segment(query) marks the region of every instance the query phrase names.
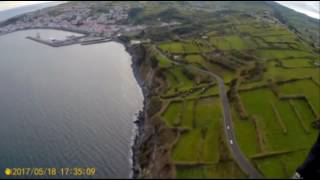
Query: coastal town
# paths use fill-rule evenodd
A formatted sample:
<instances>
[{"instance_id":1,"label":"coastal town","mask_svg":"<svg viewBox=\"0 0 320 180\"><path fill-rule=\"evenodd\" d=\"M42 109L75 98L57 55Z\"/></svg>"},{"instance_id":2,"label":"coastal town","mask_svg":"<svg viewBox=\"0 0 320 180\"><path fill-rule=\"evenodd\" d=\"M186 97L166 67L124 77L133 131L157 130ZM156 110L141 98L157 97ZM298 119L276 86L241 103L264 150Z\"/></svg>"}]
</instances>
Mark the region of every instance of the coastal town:
<instances>
[{"instance_id":1,"label":"coastal town","mask_svg":"<svg viewBox=\"0 0 320 180\"><path fill-rule=\"evenodd\" d=\"M70 3L62 4L53 8L47 8L19 16L17 16L0 23L0 36L10 33L22 30L35 29L52 29L68 31L78 33L82 35L81 37L68 37L62 40L59 40L54 38L44 39L38 34L33 37L25 37L28 39L53 47L57 47L75 44L80 44L84 45L107 42L124 34L137 34L148 28L160 27L160 28L176 26L182 24L176 21L168 22L162 22L159 18L156 24L151 25L141 24L132 24L129 22L128 15L131 9L137 8L129 5L108 5L96 3L91 4L89 3L80 3L74 2ZM140 43L141 41L133 39L132 44Z\"/></svg>"},{"instance_id":2,"label":"coastal town","mask_svg":"<svg viewBox=\"0 0 320 180\"><path fill-rule=\"evenodd\" d=\"M71 6L62 4L54 9L50 8L43 9L36 12L30 13L10 19L6 22L0 22L0 35L2 35L13 32L21 30L30 29L39 29L46 28L64 30L85 34L92 36L107 37L111 37L122 34L120 32L125 32L140 31L146 28L146 26L140 25L124 25L124 23L128 17L128 6L111 6L107 9L100 9L95 7L91 7L86 4L79 3L75 3Z\"/></svg>"}]
</instances>

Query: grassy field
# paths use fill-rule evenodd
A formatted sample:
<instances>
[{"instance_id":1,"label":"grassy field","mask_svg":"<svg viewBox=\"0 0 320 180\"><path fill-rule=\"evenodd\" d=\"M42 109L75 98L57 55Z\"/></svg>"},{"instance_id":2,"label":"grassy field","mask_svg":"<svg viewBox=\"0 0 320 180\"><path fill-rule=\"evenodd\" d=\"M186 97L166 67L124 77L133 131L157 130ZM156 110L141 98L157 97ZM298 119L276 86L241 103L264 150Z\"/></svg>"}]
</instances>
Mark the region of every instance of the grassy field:
<instances>
[{"instance_id":1,"label":"grassy field","mask_svg":"<svg viewBox=\"0 0 320 180\"><path fill-rule=\"evenodd\" d=\"M191 129L190 131L182 134L174 149L173 154L173 160L177 162L197 162L214 163L218 163L219 159L219 147L218 140L220 136L221 131L219 130L219 126L222 118L219 98L208 98L199 100L196 104L190 100L185 102L185 106L182 117L180 116L182 104L175 102L170 104L167 110L164 114L164 118L165 118L169 125L174 126L178 125L177 121L182 122L178 127L186 127ZM193 148L194 149L191 156L190 152L185 153L181 151L184 151L189 148ZM195 115L193 120L193 112Z\"/></svg>"},{"instance_id":2,"label":"grassy field","mask_svg":"<svg viewBox=\"0 0 320 180\"><path fill-rule=\"evenodd\" d=\"M170 103L168 107L163 116L164 116L169 127L173 127L179 125L181 120L182 107L182 103L180 102L172 102L174 103Z\"/></svg>"},{"instance_id":3,"label":"grassy field","mask_svg":"<svg viewBox=\"0 0 320 180\"><path fill-rule=\"evenodd\" d=\"M243 174L240 169L235 162L231 161L227 162L222 162L218 164L214 165L203 166L195 167L177 167L177 178L182 179L199 179L197 178L204 179L213 179L234 178L246 178L246 175Z\"/></svg>"},{"instance_id":4,"label":"grassy field","mask_svg":"<svg viewBox=\"0 0 320 180\"><path fill-rule=\"evenodd\" d=\"M186 77L184 73L183 74L183 69L181 68L173 68L175 69L171 69L171 73L175 75L174 76L178 79L179 83L180 90L181 89L188 89L193 87L194 86L194 82Z\"/></svg>"},{"instance_id":5,"label":"grassy field","mask_svg":"<svg viewBox=\"0 0 320 180\"><path fill-rule=\"evenodd\" d=\"M290 105L289 100L279 100L268 88L263 88L245 92L241 92L240 95L246 109L250 116L255 116L262 120L264 129L259 131L259 133L264 132L266 139L266 152L260 152L251 146L250 148L245 146L249 143L259 147L258 135L255 131L255 127L253 122L249 120L238 120L238 118L234 118L237 133L237 137L241 147L247 156L251 157L256 154L266 154L274 152L289 151L299 151L302 149L309 149L316 139L318 132L311 127L311 123L315 118L306 101L300 100L294 100L294 105L301 116L301 120L306 125L309 130L308 134L302 126L299 118L294 111L293 107ZM284 160L280 160L281 158L272 156L256 161L258 167L268 179L276 177L283 178L289 178L294 172L296 167L301 163L302 155L300 156L293 156ZM277 120L277 116L272 109L272 104L274 104L288 132L285 134L281 126ZM290 168L285 167L288 165L283 165L284 162L290 165Z\"/></svg>"},{"instance_id":6,"label":"grassy field","mask_svg":"<svg viewBox=\"0 0 320 180\"><path fill-rule=\"evenodd\" d=\"M233 36L216 37L212 37L210 38L210 42L216 47L221 50L230 50L234 49L239 50L246 49L246 45L244 41L238 36L232 35Z\"/></svg>"},{"instance_id":7,"label":"grassy field","mask_svg":"<svg viewBox=\"0 0 320 180\"><path fill-rule=\"evenodd\" d=\"M186 61L190 63L196 63L203 64L205 60L203 58L201 55L187 55L185 58Z\"/></svg>"},{"instance_id":8,"label":"grassy field","mask_svg":"<svg viewBox=\"0 0 320 180\"><path fill-rule=\"evenodd\" d=\"M292 57L297 58L301 58L305 57L312 56L309 52L304 51L290 50L257 50L256 55L261 58L267 59L271 59L276 58L280 59Z\"/></svg>"},{"instance_id":9,"label":"grassy field","mask_svg":"<svg viewBox=\"0 0 320 180\"><path fill-rule=\"evenodd\" d=\"M229 82L234 78L235 74L234 72L221 66L217 64L204 61L202 61L201 65L207 70L216 74L217 74L223 78L225 82Z\"/></svg>"},{"instance_id":10,"label":"grassy field","mask_svg":"<svg viewBox=\"0 0 320 180\"><path fill-rule=\"evenodd\" d=\"M188 133L182 134L172 153L172 157L173 161L178 162L191 163L195 163L200 161L201 140L201 131L200 129L196 129L189 132Z\"/></svg>"},{"instance_id":11,"label":"grassy field","mask_svg":"<svg viewBox=\"0 0 320 180\"><path fill-rule=\"evenodd\" d=\"M167 68L171 66L171 64L170 60L166 57L162 55L161 56L160 54L156 56L156 60L157 59L159 63L159 67L163 68Z\"/></svg>"},{"instance_id":12,"label":"grassy field","mask_svg":"<svg viewBox=\"0 0 320 180\"><path fill-rule=\"evenodd\" d=\"M194 106L195 102L192 100L188 100L184 102L184 107L182 117L181 124L180 126L184 128L194 128Z\"/></svg>"},{"instance_id":13,"label":"grassy field","mask_svg":"<svg viewBox=\"0 0 320 180\"><path fill-rule=\"evenodd\" d=\"M266 81L271 78L272 79L273 79L276 81L284 80L288 80L293 78L312 77L316 80L320 82L320 75L319 77L320 69L318 68L300 68L290 69L286 69L279 67L276 65L277 63L273 61L271 61L267 63L267 70L263 75L263 80Z\"/></svg>"},{"instance_id":14,"label":"grassy field","mask_svg":"<svg viewBox=\"0 0 320 180\"><path fill-rule=\"evenodd\" d=\"M184 52L187 53L199 53L200 51L200 50L197 44L195 43L197 42L192 41L188 41L184 43L183 44Z\"/></svg>"},{"instance_id":15,"label":"grassy field","mask_svg":"<svg viewBox=\"0 0 320 180\"><path fill-rule=\"evenodd\" d=\"M220 104L220 100L217 98L206 98L208 99L201 100L197 103L196 108L196 121L195 119L196 128L205 128L209 125L214 121L216 122L220 120L222 117Z\"/></svg>"},{"instance_id":16,"label":"grassy field","mask_svg":"<svg viewBox=\"0 0 320 180\"><path fill-rule=\"evenodd\" d=\"M277 35L275 36L264 36L263 39L268 43L280 43L278 42L283 43L296 43L297 41L296 37L292 35L283 35L281 36Z\"/></svg>"},{"instance_id":17,"label":"grassy field","mask_svg":"<svg viewBox=\"0 0 320 180\"><path fill-rule=\"evenodd\" d=\"M285 84L279 87L281 93L287 95L295 95L300 94L305 95L308 100L313 107L313 108L319 116L320 114L320 96L319 91L320 93L320 87L310 80L304 80L300 81L294 82L287 84Z\"/></svg>"},{"instance_id":18,"label":"grassy field","mask_svg":"<svg viewBox=\"0 0 320 180\"><path fill-rule=\"evenodd\" d=\"M167 43L163 43L159 45L159 48L163 51L173 53L184 53L184 48L182 43L176 42L171 42Z\"/></svg>"},{"instance_id":19,"label":"grassy field","mask_svg":"<svg viewBox=\"0 0 320 180\"><path fill-rule=\"evenodd\" d=\"M202 157L202 162L211 163L218 163L219 161L219 149L220 143L219 145L218 139L220 135L221 131L219 131L219 123L215 122L212 122L209 126L208 125L204 131L202 128L203 134L205 137L203 140L203 145L202 150L203 148L201 159Z\"/></svg>"},{"instance_id":20,"label":"grassy field","mask_svg":"<svg viewBox=\"0 0 320 180\"><path fill-rule=\"evenodd\" d=\"M166 81L169 87L167 92L165 93L168 94L176 93L179 91L184 91L192 88L195 86L195 82L192 81L185 76L181 67L172 67L172 68L165 70L168 72L164 75L166 76Z\"/></svg>"},{"instance_id":21,"label":"grassy field","mask_svg":"<svg viewBox=\"0 0 320 180\"><path fill-rule=\"evenodd\" d=\"M229 82L234 78L235 74L234 72L223 67L217 64L213 63L211 63L205 60L201 55L197 54L193 55L188 55L185 57L185 61L194 65L199 65L199 66L219 75L227 82Z\"/></svg>"},{"instance_id":22,"label":"grassy field","mask_svg":"<svg viewBox=\"0 0 320 180\"><path fill-rule=\"evenodd\" d=\"M287 60L281 60L281 61L285 67L293 68L306 67L312 67L310 60L304 59L289 59Z\"/></svg>"},{"instance_id":23,"label":"grassy field","mask_svg":"<svg viewBox=\"0 0 320 180\"><path fill-rule=\"evenodd\" d=\"M233 122L235 127L236 137L238 142L240 146L242 151L249 157L259 153L258 143L257 140L257 136L254 125L251 119L245 120L241 120L238 116L237 112L232 107L232 112ZM247 145L250 144L250 146Z\"/></svg>"},{"instance_id":24,"label":"grassy field","mask_svg":"<svg viewBox=\"0 0 320 180\"><path fill-rule=\"evenodd\" d=\"M308 152L309 151L297 151L295 152L286 154L267 158L256 159L254 160L257 166L266 178L272 178L270 179L277 178L285 178L292 177L297 168L297 164L301 164L304 160Z\"/></svg>"},{"instance_id":25,"label":"grassy field","mask_svg":"<svg viewBox=\"0 0 320 180\"><path fill-rule=\"evenodd\" d=\"M267 146L269 151L296 150L302 148L309 148L312 144L317 134L317 130L313 130L311 134L306 134L301 126L298 118L295 114L293 110L288 101L280 100L268 89L259 89L241 93L241 99L243 102L248 113L255 116L259 117L264 122L265 126L265 132L267 140ZM272 109L270 102L271 102L275 105L279 112L281 117L285 124L288 130L288 134L283 134L281 127L276 120L276 116ZM309 116L313 115L310 109L303 109L306 111L302 112ZM311 123L311 120L307 120L303 119L306 121ZM303 146L300 145L303 144Z\"/></svg>"}]
</instances>

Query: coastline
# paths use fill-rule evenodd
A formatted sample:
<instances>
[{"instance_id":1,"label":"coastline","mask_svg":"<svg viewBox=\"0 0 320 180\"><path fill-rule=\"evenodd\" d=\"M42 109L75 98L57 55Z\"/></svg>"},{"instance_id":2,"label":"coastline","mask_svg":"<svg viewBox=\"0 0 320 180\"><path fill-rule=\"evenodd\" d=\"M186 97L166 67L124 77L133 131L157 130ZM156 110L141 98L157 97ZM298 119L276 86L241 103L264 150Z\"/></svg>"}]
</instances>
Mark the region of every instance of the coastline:
<instances>
[{"instance_id":1,"label":"coastline","mask_svg":"<svg viewBox=\"0 0 320 180\"><path fill-rule=\"evenodd\" d=\"M130 54L132 63L131 66L135 78L142 91L143 97L144 97L142 110L139 111L135 121L134 122L135 126L136 126L135 130L135 134L133 136L133 142L131 147L132 155L131 159L132 161L131 173L130 178L135 179L139 178L141 171L140 162L139 164L140 145L141 145L144 134L144 129L146 106L148 90L144 85L144 82L139 71L138 61L140 57L139 58L139 54L135 51L133 47L127 43L123 42L119 40L114 40L124 45L126 51Z\"/></svg>"},{"instance_id":2,"label":"coastline","mask_svg":"<svg viewBox=\"0 0 320 180\"><path fill-rule=\"evenodd\" d=\"M135 122L137 128L133 144L131 148L132 152L132 174L131 178L135 179L140 178L154 179L152 178L175 178L176 172L171 160L170 149L177 136L177 131L169 129L163 121L159 117L155 116L164 106L161 101L156 103L158 97L154 96L156 86L154 81L157 76L157 70L152 68L150 62L150 55L149 53L142 44L132 45L128 42L125 42L119 39L114 40L124 45L127 51L131 56L133 73L142 91L144 99L143 102L143 108L139 113Z\"/></svg>"}]
</instances>

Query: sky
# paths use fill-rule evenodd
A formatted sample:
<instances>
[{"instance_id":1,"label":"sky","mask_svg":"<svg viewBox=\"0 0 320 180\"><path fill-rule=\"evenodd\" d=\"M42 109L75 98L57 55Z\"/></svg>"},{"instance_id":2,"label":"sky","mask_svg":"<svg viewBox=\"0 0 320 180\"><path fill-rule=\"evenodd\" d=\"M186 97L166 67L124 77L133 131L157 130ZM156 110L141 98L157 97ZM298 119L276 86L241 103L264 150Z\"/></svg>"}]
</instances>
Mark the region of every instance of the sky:
<instances>
[{"instance_id":1,"label":"sky","mask_svg":"<svg viewBox=\"0 0 320 180\"><path fill-rule=\"evenodd\" d=\"M278 3L290 8L314 18L320 19L320 1L275 1L278 2ZM32 5L37 4L49 2L50 1L0 1L0 11L6 10L14 8L28 5Z\"/></svg>"},{"instance_id":2,"label":"sky","mask_svg":"<svg viewBox=\"0 0 320 180\"><path fill-rule=\"evenodd\" d=\"M289 8L294 9L294 10L307 15L314 18L319 19L320 19L320 1L276 1L276 2Z\"/></svg>"},{"instance_id":3,"label":"sky","mask_svg":"<svg viewBox=\"0 0 320 180\"><path fill-rule=\"evenodd\" d=\"M7 10L19 7L30 5L45 3L46 3L51 1L0 1L0 11Z\"/></svg>"}]
</instances>

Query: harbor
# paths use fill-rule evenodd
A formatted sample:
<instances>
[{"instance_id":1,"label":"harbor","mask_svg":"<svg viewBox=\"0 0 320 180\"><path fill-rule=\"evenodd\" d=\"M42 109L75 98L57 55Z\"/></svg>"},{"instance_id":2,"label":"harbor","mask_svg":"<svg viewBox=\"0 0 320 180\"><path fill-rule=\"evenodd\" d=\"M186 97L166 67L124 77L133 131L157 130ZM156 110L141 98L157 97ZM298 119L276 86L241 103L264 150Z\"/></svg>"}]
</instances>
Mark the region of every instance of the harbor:
<instances>
[{"instance_id":1,"label":"harbor","mask_svg":"<svg viewBox=\"0 0 320 180\"><path fill-rule=\"evenodd\" d=\"M72 45L77 44L86 45L90 45L100 43L104 43L112 41L112 38L104 37L92 37L86 34L84 34L79 36L71 35L73 36L68 36L64 39L48 38L44 38L38 33L34 36L27 36L26 38L33 41L52 47L59 47Z\"/></svg>"}]
</instances>

